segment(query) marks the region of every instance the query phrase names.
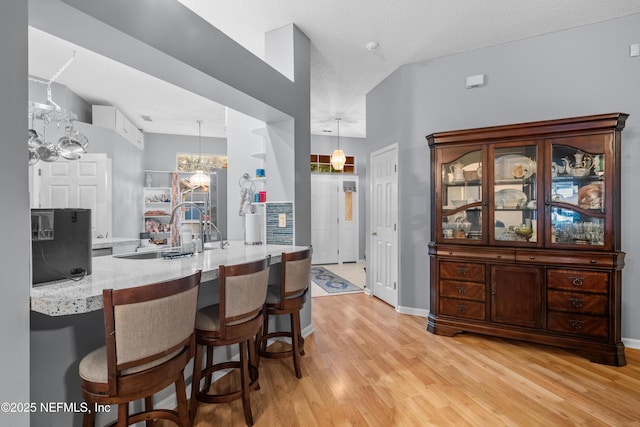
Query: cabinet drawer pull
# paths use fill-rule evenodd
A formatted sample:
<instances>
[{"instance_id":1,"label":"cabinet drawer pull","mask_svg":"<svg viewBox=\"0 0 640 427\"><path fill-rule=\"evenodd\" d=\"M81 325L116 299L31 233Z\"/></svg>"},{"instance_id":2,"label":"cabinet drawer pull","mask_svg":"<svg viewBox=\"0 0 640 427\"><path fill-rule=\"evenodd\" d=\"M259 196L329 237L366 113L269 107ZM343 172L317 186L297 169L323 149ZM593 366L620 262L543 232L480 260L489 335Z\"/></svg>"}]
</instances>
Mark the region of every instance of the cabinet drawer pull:
<instances>
[{"instance_id":1,"label":"cabinet drawer pull","mask_svg":"<svg viewBox=\"0 0 640 427\"><path fill-rule=\"evenodd\" d=\"M596 264L597 262L597 260L595 259L591 259L590 262L592 264Z\"/></svg>"},{"instance_id":2,"label":"cabinet drawer pull","mask_svg":"<svg viewBox=\"0 0 640 427\"><path fill-rule=\"evenodd\" d=\"M457 271L457 275L462 277L466 276L466 268L458 268Z\"/></svg>"},{"instance_id":3,"label":"cabinet drawer pull","mask_svg":"<svg viewBox=\"0 0 640 427\"><path fill-rule=\"evenodd\" d=\"M499 253L497 256L498 259L501 259L502 257L501 253L500 255Z\"/></svg>"},{"instance_id":4,"label":"cabinet drawer pull","mask_svg":"<svg viewBox=\"0 0 640 427\"><path fill-rule=\"evenodd\" d=\"M574 277L572 281L572 284L577 287L582 287L583 285L584 278L578 277Z\"/></svg>"},{"instance_id":5,"label":"cabinet drawer pull","mask_svg":"<svg viewBox=\"0 0 640 427\"><path fill-rule=\"evenodd\" d=\"M531 255L528 257L532 260L536 259L535 258L535 256Z\"/></svg>"},{"instance_id":6,"label":"cabinet drawer pull","mask_svg":"<svg viewBox=\"0 0 640 427\"><path fill-rule=\"evenodd\" d=\"M458 305L457 308L457 312L462 314L466 313L466 306L462 305Z\"/></svg>"},{"instance_id":7,"label":"cabinet drawer pull","mask_svg":"<svg viewBox=\"0 0 640 427\"><path fill-rule=\"evenodd\" d=\"M582 321L578 320L569 320L569 322L572 328L577 329L582 329L583 324L585 324Z\"/></svg>"},{"instance_id":8,"label":"cabinet drawer pull","mask_svg":"<svg viewBox=\"0 0 640 427\"><path fill-rule=\"evenodd\" d=\"M453 251L448 251L448 254L451 255L453 254Z\"/></svg>"},{"instance_id":9,"label":"cabinet drawer pull","mask_svg":"<svg viewBox=\"0 0 640 427\"><path fill-rule=\"evenodd\" d=\"M570 298L570 301L573 307L576 308L582 308L584 305L584 301L580 299L576 298Z\"/></svg>"},{"instance_id":10,"label":"cabinet drawer pull","mask_svg":"<svg viewBox=\"0 0 640 427\"><path fill-rule=\"evenodd\" d=\"M457 286L456 289L458 293L459 294L463 295L467 294L467 288L463 286Z\"/></svg>"}]
</instances>

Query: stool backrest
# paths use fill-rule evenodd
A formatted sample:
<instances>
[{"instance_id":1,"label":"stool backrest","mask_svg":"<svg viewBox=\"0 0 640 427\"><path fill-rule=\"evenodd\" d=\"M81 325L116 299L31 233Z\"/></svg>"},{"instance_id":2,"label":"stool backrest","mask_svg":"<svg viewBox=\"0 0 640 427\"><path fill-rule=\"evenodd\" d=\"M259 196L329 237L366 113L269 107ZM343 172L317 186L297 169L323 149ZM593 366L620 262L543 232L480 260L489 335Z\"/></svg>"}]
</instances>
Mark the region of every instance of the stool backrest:
<instances>
[{"instance_id":1,"label":"stool backrest","mask_svg":"<svg viewBox=\"0 0 640 427\"><path fill-rule=\"evenodd\" d=\"M299 297L304 295L309 287L310 279L311 257L312 251L310 249L300 251L287 253L282 253L281 258L281 273L280 300L281 304L288 299Z\"/></svg>"},{"instance_id":2,"label":"stool backrest","mask_svg":"<svg viewBox=\"0 0 640 427\"><path fill-rule=\"evenodd\" d=\"M116 395L121 384L117 382L127 376L139 376L138 381L151 380L144 377L144 373L153 374L153 369L180 356L187 361L193 356L195 342L194 335L195 320L201 272L198 271L190 276L144 286L116 290L110 289L103 290L108 375L110 394Z\"/></svg>"},{"instance_id":3,"label":"stool backrest","mask_svg":"<svg viewBox=\"0 0 640 427\"><path fill-rule=\"evenodd\" d=\"M229 328L250 322L262 316L268 287L269 267L268 259L229 266L219 265L219 286L220 334L223 339L227 337Z\"/></svg>"}]
</instances>

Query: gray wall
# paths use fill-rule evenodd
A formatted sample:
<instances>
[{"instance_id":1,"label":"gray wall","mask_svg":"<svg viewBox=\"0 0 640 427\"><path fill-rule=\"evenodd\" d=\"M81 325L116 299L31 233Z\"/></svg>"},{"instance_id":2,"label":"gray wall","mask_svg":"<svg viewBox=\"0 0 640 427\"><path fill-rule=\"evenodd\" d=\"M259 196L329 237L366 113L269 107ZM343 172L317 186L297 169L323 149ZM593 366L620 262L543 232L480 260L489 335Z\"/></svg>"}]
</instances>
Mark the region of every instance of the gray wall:
<instances>
[{"instance_id":1,"label":"gray wall","mask_svg":"<svg viewBox=\"0 0 640 427\"><path fill-rule=\"evenodd\" d=\"M358 177L358 187L359 231L359 242L358 259L365 259L366 253L366 249L365 245L369 234L366 231L367 203L367 193L369 189L369 184L367 174L367 168L370 148L364 138L360 138L340 137L340 146L347 156L355 156L356 166L356 174ZM321 135L311 135L311 146L310 153L330 155L337 146L337 141L335 136Z\"/></svg>"},{"instance_id":2,"label":"gray wall","mask_svg":"<svg viewBox=\"0 0 640 427\"><path fill-rule=\"evenodd\" d=\"M627 252L626 266L623 271L622 336L628 339L640 340L640 313L635 310L635 301L640 301L640 283L632 279L639 275L640 240L633 237L640 235L640 224L634 218L640 205L632 185L640 179L640 169L634 165L640 158L640 57L629 58L629 44L639 40L640 14L605 22L440 58L421 63L402 66L367 96L367 140L372 150L398 140L400 144L399 174L400 242L403 258L400 268L400 306L429 309L427 247L429 239L429 194L428 149L425 136L432 132L622 111L630 114L623 136L622 153L622 208L623 250ZM465 90L465 77L481 73L487 76L487 87Z\"/></svg>"},{"instance_id":3,"label":"gray wall","mask_svg":"<svg viewBox=\"0 0 640 427\"><path fill-rule=\"evenodd\" d=\"M0 232L6 244L0 246L0 267L2 271L2 297L0 301L0 339L3 343L0 367L0 402L29 402L29 305L30 273L30 232L27 162L26 128L28 111L27 106L27 3L21 0L2 1L0 12L0 92L0 177L3 206L0 224ZM30 417L28 413L1 413L2 425L28 426Z\"/></svg>"}]
</instances>

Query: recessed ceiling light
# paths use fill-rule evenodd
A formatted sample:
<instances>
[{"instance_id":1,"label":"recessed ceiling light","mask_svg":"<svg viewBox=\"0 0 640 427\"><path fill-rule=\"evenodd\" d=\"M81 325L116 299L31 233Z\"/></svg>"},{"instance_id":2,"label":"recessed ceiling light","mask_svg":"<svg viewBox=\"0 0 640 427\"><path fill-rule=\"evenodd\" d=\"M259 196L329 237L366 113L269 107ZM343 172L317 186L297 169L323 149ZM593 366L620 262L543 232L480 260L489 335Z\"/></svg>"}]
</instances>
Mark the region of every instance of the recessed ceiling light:
<instances>
[{"instance_id":1,"label":"recessed ceiling light","mask_svg":"<svg viewBox=\"0 0 640 427\"><path fill-rule=\"evenodd\" d=\"M150 116L146 115L141 115L142 119L148 122L151 122L152 120Z\"/></svg>"},{"instance_id":2,"label":"recessed ceiling light","mask_svg":"<svg viewBox=\"0 0 640 427\"><path fill-rule=\"evenodd\" d=\"M375 41L371 41L365 45L368 50L374 50L378 48L379 47L379 43Z\"/></svg>"}]
</instances>

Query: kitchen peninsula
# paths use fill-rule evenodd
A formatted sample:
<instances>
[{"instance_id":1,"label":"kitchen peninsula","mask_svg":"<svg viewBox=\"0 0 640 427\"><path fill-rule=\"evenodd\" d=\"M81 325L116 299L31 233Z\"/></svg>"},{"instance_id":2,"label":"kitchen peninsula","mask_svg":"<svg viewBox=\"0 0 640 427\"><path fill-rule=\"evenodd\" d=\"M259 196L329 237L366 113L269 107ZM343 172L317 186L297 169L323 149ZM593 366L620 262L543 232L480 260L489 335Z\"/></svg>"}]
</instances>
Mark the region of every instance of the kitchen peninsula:
<instances>
[{"instance_id":1,"label":"kitchen peninsula","mask_svg":"<svg viewBox=\"0 0 640 427\"><path fill-rule=\"evenodd\" d=\"M109 256L93 257L92 274L78 281L66 280L33 286L31 290L31 402L62 402L79 405L82 401L78 371L79 360L86 354L104 344L104 330L102 306L102 289L114 289L145 285L188 275L199 269L203 270L199 306L215 303L219 265L230 265L262 259L271 255L270 282L277 281L280 273L279 265L282 252L288 252L306 249L302 246L274 245L246 245L240 241L232 241L222 250L219 246L191 256L172 259L132 259ZM34 413L31 417L32 425L69 426L80 425L81 413L61 412L53 414ZM115 418L115 408L112 413L98 414L97 422L102 425ZM165 393L158 396L160 402L171 404L173 397L166 389ZM306 305L302 323L310 328L310 307ZM185 371L188 378L191 371L190 367Z\"/></svg>"}]
</instances>

